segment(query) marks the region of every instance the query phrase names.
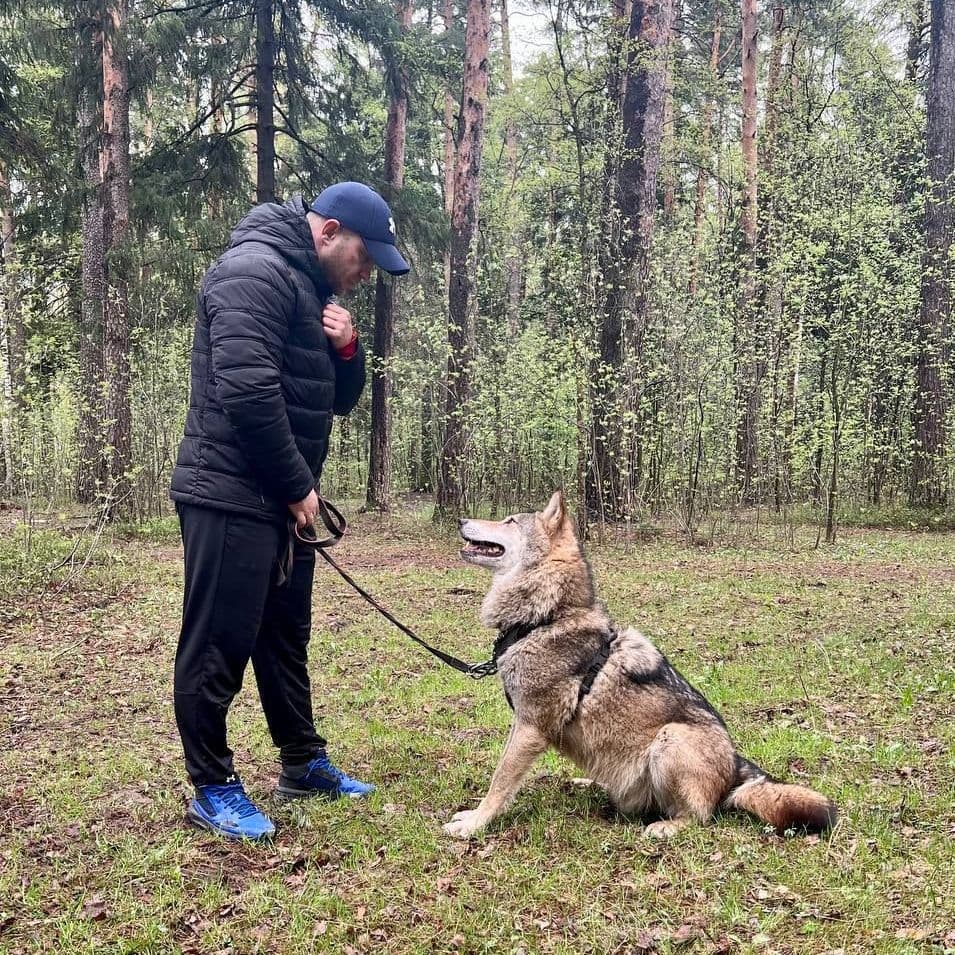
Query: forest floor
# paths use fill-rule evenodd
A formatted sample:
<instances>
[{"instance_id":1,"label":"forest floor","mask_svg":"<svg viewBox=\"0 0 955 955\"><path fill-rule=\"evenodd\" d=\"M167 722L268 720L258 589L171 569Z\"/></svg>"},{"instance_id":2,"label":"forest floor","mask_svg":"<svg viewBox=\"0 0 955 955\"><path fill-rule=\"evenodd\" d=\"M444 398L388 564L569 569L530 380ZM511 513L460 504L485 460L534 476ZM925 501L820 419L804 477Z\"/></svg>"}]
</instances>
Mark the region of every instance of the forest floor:
<instances>
[{"instance_id":1,"label":"forest floor","mask_svg":"<svg viewBox=\"0 0 955 955\"><path fill-rule=\"evenodd\" d=\"M91 543L52 528L26 533L8 520L0 549L0 952L116 953L705 952L955 952L955 535L845 529L835 545L816 547L816 527L738 526L704 546L690 546L670 532L590 547L599 591L618 620L642 627L722 712L742 751L775 774L820 788L841 806L842 820L829 836L778 838L747 817L730 815L661 843L644 840L639 822L615 819L601 791L576 785L576 768L551 754L540 761L509 812L482 837L463 843L444 837L440 824L481 798L505 739L510 714L496 681L471 682L425 656L320 564L315 589L311 672L318 716L336 762L380 788L370 801L278 805L271 794L278 769L250 676L232 711L230 736L246 787L280 826L270 846L234 845L187 828L183 815L189 793L173 718L171 677L180 609L180 553L173 521ZM485 659L492 640L475 618L488 578L457 560L457 545L420 511L382 519L359 515L338 556L385 604L435 642L466 659Z\"/></svg>"}]
</instances>

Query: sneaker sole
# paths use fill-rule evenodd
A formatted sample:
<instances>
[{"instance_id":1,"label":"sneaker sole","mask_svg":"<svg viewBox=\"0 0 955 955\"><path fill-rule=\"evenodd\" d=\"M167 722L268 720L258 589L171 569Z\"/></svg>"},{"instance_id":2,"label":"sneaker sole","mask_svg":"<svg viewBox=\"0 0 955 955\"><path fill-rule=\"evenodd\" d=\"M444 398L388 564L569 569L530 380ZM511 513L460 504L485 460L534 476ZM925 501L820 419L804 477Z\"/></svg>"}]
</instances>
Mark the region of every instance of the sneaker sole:
<instances>
[{"instance_id":1,"label":"sneaker sole","mask_svg":"<svg viewBox=\"0 0 955 955\"><path fill-rule=\"evenodd\" d=\"M341 798L358 799L366 798L366 794L338 793L333 793L320 790L306 790L289 788L279 784L275 791L275 797L277 801L281 802L315 798L320 798L329 801L334 801Z\"/></svg>"},{"instance_id":2,"label":"sneaker sole","mask_svg":"<svg viewBox=\"0 0 955 955\"><path fill-rule=\"evenodd\" d=\"M196 829L206 832L234 841L256 842L269 841L274 838L275 832L263 834L255 837L242 835L238 833L231 833L215 826L203 818L187 810L186 815L187 822Z\"/></svg>"}]
</instances>

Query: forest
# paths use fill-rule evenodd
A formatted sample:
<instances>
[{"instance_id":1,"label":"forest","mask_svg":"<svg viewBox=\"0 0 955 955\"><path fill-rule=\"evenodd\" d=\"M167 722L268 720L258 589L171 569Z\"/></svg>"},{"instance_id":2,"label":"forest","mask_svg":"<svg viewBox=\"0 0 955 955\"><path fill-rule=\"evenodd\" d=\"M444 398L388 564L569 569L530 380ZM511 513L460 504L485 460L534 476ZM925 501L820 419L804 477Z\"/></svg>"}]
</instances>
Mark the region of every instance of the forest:
<instances>
[{"instance_id":1,"label":"forest","mask_svg":"<svg viewBox=\"0 0 955 955\"><path fill-rule=\"evenodd\" d=\"M0 0L0 952L84 955L433 955L955 955L955 363L952 318L955 146L955 0ZM196 294L242 218L352 180L373 186L389 203L409 275L376 274L341 300L356 322L369 377L356 407L310 445L326 453L320 489L350 523L333 554L346 579L283 536L284 495L249 516L171 502L170 483L189 409L192 340L212 337ZM599 763L618 745L644 752L611 771L643 785L644 755L695 733L702 694L738 748L734 781L693 824L650 839L673 808L662 797L644 813L613 801ZM733 812L745 766L771 794L780 780L817 791L835 807L822 833ZM526 746L519 767L500 770L527 727L511 709L536 705L549 676L567 716L554 738L603 741L590 765ZM186 746L200 683L223 772L201 786ZM491 569L517 567L501 539L525 564L513 622L485 614ZM314 755L367 798L285 800L313 776ZM676 755L689 791L715 762L710 745ZM461 545L457 517L503 518L490 540ZM277 709L308 725L308 745L288 759ZM465 669L457 673L407 639L409 630ZM498 785L494 817L464 831ZM532 687L507 696L507 665ZM228 791L239 822L208 801ZM283 396L278 422L308 407Z\"/></svg>"},{"instance_id":2,"label":"forest","mask_svg":"<svg viewBox=\"0 0 955 955\"><path fill-rule=\"evenodd\" d=\"M678 0L437 4L260 0L44 2L9 0L0 13L0 206L2 210L2 484L6 498L40 509L76 503L135 520L169 513L168 486L188 401L188 365L198 281L227 244L230 229L255 203L313 196L335 180L366 181L391 201L411 275L394 281L382 276L350 297L373 372L359 408L338 424L322 490L385 511L403 494L433 496L437 517L483 508L498 514L565 487L577 504L580 523L634 521L663 512L691 533L714 511L739 507L815 514L831 539L841 514L915 509L919 523L943 521L950 483L952 174L955 149L955 16L946 0L795 0L785 3Z\"/></svg>"}]
</instances>

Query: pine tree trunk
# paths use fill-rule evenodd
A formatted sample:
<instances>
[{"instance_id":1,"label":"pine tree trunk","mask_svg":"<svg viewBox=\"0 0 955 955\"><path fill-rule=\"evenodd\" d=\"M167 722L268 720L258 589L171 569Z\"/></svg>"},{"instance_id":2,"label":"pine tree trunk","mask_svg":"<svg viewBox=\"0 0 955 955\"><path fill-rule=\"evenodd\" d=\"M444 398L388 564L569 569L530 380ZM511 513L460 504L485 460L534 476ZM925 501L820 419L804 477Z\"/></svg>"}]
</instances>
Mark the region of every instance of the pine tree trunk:
<instances>
[{"instance_id":1,"label":"pine tree trunk","mask_svg":"<svg viewBox=\"0 0 955 955\"><path fill-rule=\"evenodd\" d=\"M109 437L108 477L112 500L122 510L129 511L131 451L130 326L128 283L130 257L129 242L130 141L129 120L130 97L127 46L128 0L106 0L103 39L103 141L105 206L104 231L107 254L107 281L105 305L103 351L106 380L105 420Z\"/></svg>"},{"instance_id":2,"label":"pine tree trunk","mask_svg":"<svg viewBox=\"0 0 955 955\"><path fill-rule=\"evenodd\" d=\"M508 218L506 247L504 267L505 271L505 304L509 338L513 340L518 335L522 280L520 248L521 239L514 208L513 195L517 180L517 138L513 118L507 117L504 140L508 174L507 190L509 199L507 207ZM501 0L502 58L502 78L505 96L510 97L513 91L513 75L510 40L509 19L507 0Z\"/></svg>"},{"instance_id":3,"label":"pine tree trunk","mask_svg":"<svg viewBox=\"0 0 955 955\"><path fill-rule=\"evenodd\" d=\"M444 517L461 514L466 496L465 452L467 441L465 422L466 407L470 397L470 366L472 359L474 315L476 310L475 267L473 249L479 212L480 180L488 81L489 18L489 0L468 0L466 30L463 86L456 153L451 223L450 274L448 331L449 352L444 440L441 453L437 499L437 516Z\"/></svg>"},{"instance_id":4,"label":"pine tree trunk","mask_svg":"<svg viewBox=\"0 0 955 955\"><path fill-rule=\"evenodd\" d=\"M4 321L7 340L7 356L11 395L16 406L22 406L26 381L26 338L20 301L18 272L19 268L16 244L16 229L11 192L5 164L0 161L0 264L3 274L3 293Z\"/></svg>"},{"instance_id":5,"label":"pine tree trunk","mask_svg":"<svg viewBox=\"0 0 955 955\"><path fill-rule=\"evenodd\" d=\"M588 472L587 498L590 510L601 519L615 520L633 512L639 467L639 415L643 384L643 346L649 311L648 280L656 207L656 190L662 140L667 61L674 22L675 0L638 0L632 4L625 54L625 82L611 70L608 94L611 109L624 86L619 140L621 144L619 167L614 171L615 139L609 139L608 162L605 166L605 231L601 259L602 298L600 311L599 358L592 377L594 410L592 464Z\"/></svg>"},{"instance_id":6,"label":"pine tree trunk","mask_svg":"<svg viewBox=\"0 0 955 955\"><path fill-rule=\"evenodd\" d=\"M688 292L691 299L696 297L699 283L699 265L702 241L702 229L705 207L705 190L707 179L706 165L710 160L709 149L710 145L713 109L713 97L708 95L702 117L701 140L702 151L697 172L694 208L694 226L692 248L692 259ZM721 14L718 0L714 6L714 20L709 63L709 78L715 90L718 78L719 53L721 38Z\"/></svg>"},{"instance_id":7,"label":"pine tree trunk","mask_svg":"<svg viewBox=\"0 0 955 955\"><path fill-rule=\"evenodd\" d=\"M444 94L443 127L443 199L445 212L449 219L452 214L454 199L455 168L454 164L455 158L454 100L451 90L447 87ZM452 0L444 0L442 14L445 31L450 31L454 24L454 17Z\"/></svg>"},{"instance_id":8,"label":"pine tree trunk","mask_svg":"<svg viewBox=\"0 0 955 955\"><path fill-rule=\"evenodd\" d=\"M18 440L18 413L23 404L26 380L25 367L26 348L25 333L20 305L16 230L12 198L5 164L0 161L0 273L2 277L2 318L0 322L0 439L2 443L2 483L8 495L13 496L18 490L19 481L15 462L15 445Z\"/></svg>"},{"instance_id":9,"label":"pine tree trunk","mask_svg":"<svg viewBox=\"0 0 955 955\"><path fill-rule=\"evenodd\" d=\"M82 247L81 274L82 292L79 321L79 359L80 381L78 415L76 489L77 500L84 504L94 503L107 481L104 451L107 441L103 428L105 414L103 396L104 381L103 336L106 290L106 247L104 229L104 204L100 129L92 91L86 90L80 92L77 113L80 147L80 163L83 170L85 186L81 216ZM97 29L94 48L102 44Z\"/></svg>"},{"instance_id":10,"label":"pine tree trunk","mask_svg":"<svg viewBox=\"0 0 955 955\"><path fill-rule=\"evenodd\" d=\"M676 134L674 100L674 79L675 59L672 49L667 59L665 81L661 157L661 165L663 184L663 212L668 220L672 218L675 209L676 199Z\"/></svg>"},{"instance_id":11,"label":"pine tree trunk","mask_svg":"<svg viewBox=\"0 0 955 955\"><path fill-rule=\"evenodd\" d=\"M395 312L394 281L378 270L376 286L374 346L374 366L372 372L371 422L368 482L366 493L366 508L384 511L390 509L392 452L391 443L391 381L388 367L393 351ZM391 203L403 185L408 104L408 79L404 68L393 64L389 68L390 99L386 128L385 153L385 198ZM412 0L398 0L396 15L405 32L411 27Z\"/></svg>"},{"instance_id":12,"label":"pine tree trunk","mask_svg":"<svg viewBox=\"0 0 955 955\"><path fill-rule=\"evenodd\" d=\"M275 179L274 75L275 51L273 0L255 0L256 36L255 92L256 112L256 194L258 203L276 202Z\"/></svg>"},{"instance_id":13,"label":"pine tree trunk","mask_svg":"<svg viewBox=\"0 0 955 955\"><path fill-rule=\"evenodd\" d=\"M741 217L742 255L736 325L734 332L735 381L737 422L736 429L736 472L737 490L742 504L752 504L756 496L755 482L758 445L757 433L759 407L758 352L761 347L757 334L756 269L755 257L757 230L757 176L758 172L756 138L757 109L756 92L757 49L756 44L756 0L741 0L742 28L742 150L745 184Z\"/></svg>"},{"instance_id":14,"label":"pine tree trunk","mask_svg":"<svg viewBox=\"0 0 955 955\"><path fill-rule=\"evenodd\" d=\"M905 78L909 84L915 84L917 80L924 47L925 17L925 0L909 0L909 10L911 19L907 23L909 34L906 52Z\"/></svg>"},{"instance_id":15,"label":"pine tree trunk","mask_svg":"<svg viewBox=\"0 0 955 955\"><path fill-rule=\"evenodd\" d=\"M952 176L955 171L955 6L948 0L932 0L929 81L927 96L926 160L930 190L926 200L924 219L925 247L922 260L921 300L917 328L916 392L913 412L916 444L913 462L910 498L913 505L945 504L947 498L945 400L942 372L948 358L946 344L950 330L952 269L950 255L955 216Z\"/></svg>"},{"instance_id":16,"label":"pine tree trunk","mask_svg":"<svg viewBox=\"0 0 955 955\"><path fill-rule=\"evenodd\" d=\"M775 171L776 133L778 118L778 100L782 74L782 57L784 42L785 9L780 5L773 8L771 49L769 60L762 149L759 157L762 195L758 211L758 232L756 258L759 281L757 335L757 353L758 357L757 380L762 380L766 372L765 351L772 339L774 343L772 386L772 398L770 406L769 436L772 443L774 504L777 512L789 498L791 449L783 442L780 420L784 412L784 368L789 359L789 342L791 331L783 313L783 292L781 280L770 276L770 267L775 251L775 237L778 231Z\"/></svg>"}]
</instances>

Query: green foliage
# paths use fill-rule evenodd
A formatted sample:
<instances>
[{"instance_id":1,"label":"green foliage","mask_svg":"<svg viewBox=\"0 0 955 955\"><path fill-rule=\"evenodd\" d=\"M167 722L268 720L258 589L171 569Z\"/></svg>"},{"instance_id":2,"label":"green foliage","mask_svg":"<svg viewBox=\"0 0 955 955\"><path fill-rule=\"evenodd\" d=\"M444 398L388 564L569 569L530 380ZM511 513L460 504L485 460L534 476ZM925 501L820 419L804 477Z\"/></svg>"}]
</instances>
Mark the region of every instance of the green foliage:
<instances>
[{"instance_id":1,"label":"green foliage","mask_svg":"<svg viewBox=\"0 0 955 955\"><path fill-rule=\"evenodd\" d=\"M867 11L839 1L788 4L774 130L760 129L760 232L756 300L761 339L753 356L737 348L741 309L738 6L692 0L684 5L673 61L673 119L657 185L674 193L673 209L658 214L649 270L649 312L638 355L612 384L637 396L609 422L635 439L628 466L641 510L674 513L692 530L711 510L735 503L739 364L751 358L759 365L756 500L783 509L802 501L825 505L834 460L839 508L893 506L907 494L913 451L914 328L921 279L924 95L902 61L910 12L887 4ZM529 16L541 39L530 53L517 29L512 40L518 71L512 92L505 95L500 47L495 34L475 265L478 291L472 395L465 408L472 503L506 510L559 485L576 491L593 429L603 255L608 239L603 195L619 156L606 92L619 27L594 6L563 5ZM254 19L247 3L162 6L145 0L132 4L129 44L133 66L132 231L124 259L131 295L136 514L160 516L187 399L189 346L198 280L254 200ZM449 232L442 202L445 88L459 89L463 32L458 21L446 32L434 7L416 9L412 29L402 32L390 3L299 2L276 4L277 190L311 197L331 180L354 178L382 187L387 97L396 69L406 70L411 91L404 187L394 201L399 238L416 271L399 285L395 352L386 366L393 382L393 486L397 492L433 491L443 441L446 304L443 261ZM75 109L82 90L97 90L97 71L77 51L92 48L90 9L25 0L0 12L0 157L8 167L19 260L16 282L26 339L24 407L10 413L8 492L66 501L75 483L81 252L79 212L83 191ZM360 497L366 480L371 407L367 393L350 421L340 423L325 473L326 491ZM366 289L350 301L367 345L372 337L374 292ZM760 90L767 89L772 23L770 9L761 11ZM723 22L717 74L710 74L709 50L716 11ZM519 266L519 302L508 301L508 269ZM703 204L696 209L697 175L703 170ZM504 141L514 131L514 161Z\"/></svg>"}]
</instances>

